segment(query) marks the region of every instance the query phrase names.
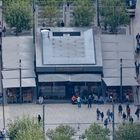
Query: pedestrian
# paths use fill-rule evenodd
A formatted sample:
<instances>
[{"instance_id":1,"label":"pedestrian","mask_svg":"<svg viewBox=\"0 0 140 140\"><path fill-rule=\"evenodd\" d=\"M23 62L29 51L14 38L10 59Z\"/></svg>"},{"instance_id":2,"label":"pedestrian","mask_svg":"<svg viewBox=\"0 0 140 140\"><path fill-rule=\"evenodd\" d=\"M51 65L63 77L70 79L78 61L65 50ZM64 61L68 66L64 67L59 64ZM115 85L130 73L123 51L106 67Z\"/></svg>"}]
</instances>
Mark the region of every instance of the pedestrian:
<instances>
[{"instance_id":1,"label":"pedestrian","mask_svg":"<svg viewBox=\"0 0 140 140\"><path fill-rule=\"evenodd\" d=\"M79 95L77 98L78 109L79 108L81 108L81 99Z\"/></svg>"},{"instance_id":2,"label":"pedestrian","mask_svg":"<svg viewBox=\"0 0 140 140\"><path fill-rule=\"evenodd\" d=\"M104 125L107 130L108 123L108 119L107 117L104 121Z\"/></svg>"},{"instance_id":3,"label":"pedestrian","mask_svg":"<svg viewBox=\"0 0 140 140\"><path fill-rule=\"evenodd\" d=\"M108 118L109 123L111 121L110 114L110 109L108 109L106 114Z\"/></svg>"},{"instance_id":4,"label":"pedestrian","mask_svg":"<svg viewBox=\"0 0 140 140\"><path fill-rule=\"evenodd\" d=\"M122 115L123 123L124 125L126 120L126 115L124 111Z\"/></svg>"},{"instance_id":5,"label":"pedestrian","mask_svg":"<svg viewBox=\"0 0 140 140\"><path fill-rule=\"evenodd\" d=\"M61 23L61 27L64 27L65 25L62 19Z\"/></svg>"},{"instance_id":6,"label":"pedestrian","mask_svg":"<svg viewBox=\"0 0 140 140\"><path fill-rule=\"evenodd\" d=\"M0 140L3 140L3 135L1 129L0 132Z\"/></svg>"},{"instance_id":7,"label":"pedestrian","mask_svg":"<svg viewBox=\"0 0 140 140\"><path fill-rule=\"evenodd\" d=\"M4 25L3 30L4 38L6 35L6 27Z\"/></svg>"},{"instance_id":8,"label":"pedestrian","mask_svg":"<svg viewBox=\"0 0 140 140\"><path fill-rule=\"evenodd\" d=\"M39 96L39 104L43 104L44 100L43 96Z\"/></svg>"},{"instance_id":9,"label":"pedestrian","mask_svg":"<svg viewBox=\"0 0 140 140\"><path fill-rule=\"evenodd\" d=\"M138 32L136 36L137 45L139 45L140 38L140 34Z\"/></svg>"},{"instance_id":10,"label":"pedestrian","mask_svg":"<svg viewBox=\"0 0 140 140\"><path fill-rule=\"evenodd\" d=\"M92 98L90 94L88 97L88 108L91 108L92 106Z\"/></svg>"},{"instance_id":11,"label":"pedestrian","mask_svg":"<svg viewBox=\"0 0 140 140\"><path fill-rule=\"evenodd\" d=\"M123 108L121 104L119 104L118 109L118 114L121 115L122 115Z\"/></svg>"},{"instance_id":12,"label":"pedestrian","mask_svg":"<svg viewBox=\"0 0 140 140\"><path fill-rule=\"evenodd\" d=\"M96 112L97 116L97 120L99 120L100 116L100 111L97 107Z\"/></svg>"},{"instance_id":13,"label":"pedestrian","mask_svg":"<svg viewBox=\"0 0 140 140\"><path fill-rule=\"evenodd\" d=\"M5 139L6 135L6 130L7 129L3 128L2 133L2 138Z\"/></svg>"},{"instance_id":14,"label":"pedestrian","mask_svg":"<svg viewBox=\"0 0 140 140\"><path fill-rule=\"evenodd\" d=\"M113 120L113 112L110 112L110 119Z\"/></svg>"},{"instance_id":15,"label":"pedestrian","mask_svg":"<svg viewBox=\"0 0 140 140\"><path fill-rule=\"evenodd\" d=\"M132 116L129 117L129 121L132 125L133 124L133 120L134 121Z\"/></svg>"},{"instance_id":16,"label":"pedestrian","mask_svg":"<svg viewBox=\"0 0 140 140\"><path fill-rule=\"evenodd\" d=\"M127 119L129 119L131 111L130 106L129 108L129 103L126 107L127 117Z\"/></svg>"},{"instance_id":17,"label":"pedestrian","mask_svg":"<svg viewBox=\"0 0 140 140\"><path fill-rule=\"evenodd\" d=\"M138 106L135 113L135 115L136 115L138 120L139 120L140 108Z\"/></svg>"},{"instance_id":18,"label":"pedestrian","mask_svg":"<svg viewBox=\"0 0 140 140\"><path fill-rule=\"evenodd\" d=\"M136 73L137 77L139 74L139 65L138 61L135 61L135 65Z\"/></svg>"},{"instance_id":19,"label":"pedestrian","mask_svg":"<svg viewBox=\"0 0 140 140\"><path fill-rule=\"evenodd\" d=\"M39 113L38 115L38 123L42 122L41 121L41 117Z\"/></svg>"},{"instance_id":20,"label":"pedestrian","mask_svg":"<svg viewBox=\"0 0 140 140\"><path fill-rule=\"evenodd\" d=\"M101 121L103 121L104 115L103 111L102 113L101 111Z\"/></svg>"}]
</instances>

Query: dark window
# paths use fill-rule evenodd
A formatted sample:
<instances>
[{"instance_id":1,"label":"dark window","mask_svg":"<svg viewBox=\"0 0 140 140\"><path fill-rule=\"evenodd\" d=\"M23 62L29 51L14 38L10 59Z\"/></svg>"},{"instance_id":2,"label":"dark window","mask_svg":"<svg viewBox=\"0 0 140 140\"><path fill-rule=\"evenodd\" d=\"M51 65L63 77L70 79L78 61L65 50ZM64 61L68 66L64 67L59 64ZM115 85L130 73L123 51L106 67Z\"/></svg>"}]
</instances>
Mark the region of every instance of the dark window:
<instances>
[{"instance_id":1,"label":"dark window","mask_svg":"<svg viewBox=\"0 0 140 140\"><path fill-rule=\"evenodd\" d=\"M71 36L80 36L82 34L79 32L53 32L53 36L61 36L69 34Z\"/></svg>"}]
</instances>

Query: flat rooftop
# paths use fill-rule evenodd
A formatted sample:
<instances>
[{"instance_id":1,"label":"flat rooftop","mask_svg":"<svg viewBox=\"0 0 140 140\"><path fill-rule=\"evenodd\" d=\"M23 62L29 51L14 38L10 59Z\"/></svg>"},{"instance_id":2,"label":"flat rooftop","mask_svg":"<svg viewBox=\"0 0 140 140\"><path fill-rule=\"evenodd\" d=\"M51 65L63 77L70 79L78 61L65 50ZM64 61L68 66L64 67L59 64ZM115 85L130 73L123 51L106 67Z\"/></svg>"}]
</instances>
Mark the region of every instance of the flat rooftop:
<instances>
[{"instance_id":1,"label":"flat rooftop","mask_svg":"<svg viewBox=\"0 0 140 140\"><path fill-rule=\"evenodd\" d=\"M91 29L84 31L75 31L71 29L68 30L70 31L64 30L66 31L61 30L59 31L47 30L43 29L45 30L41 30L41 38L43 50L43 64L49 64L53 65L57 64L61 65L62 64L77 64L75 65L82 64L95 64L95 54L94 47L93 34L92 29Z\"/></svg>"},{"instance_id":2,"label":"flat rooftop","mask_svg":"<svg viewBox=\"0 0 140 140\"><path fill-rule=\"evenodd\" d=\"M62 27L64 28L50 28L38 29L37 34L36 57L37 67L38 68L43 68L47 67L53 68L53 67L57 68L80 67L88 67L86 66L94 67L98 67L96 66L102 67L102 57L101 52L100 39L94 36L93 30L90 28L68 28Z\"/></svg>"}]
</instances>

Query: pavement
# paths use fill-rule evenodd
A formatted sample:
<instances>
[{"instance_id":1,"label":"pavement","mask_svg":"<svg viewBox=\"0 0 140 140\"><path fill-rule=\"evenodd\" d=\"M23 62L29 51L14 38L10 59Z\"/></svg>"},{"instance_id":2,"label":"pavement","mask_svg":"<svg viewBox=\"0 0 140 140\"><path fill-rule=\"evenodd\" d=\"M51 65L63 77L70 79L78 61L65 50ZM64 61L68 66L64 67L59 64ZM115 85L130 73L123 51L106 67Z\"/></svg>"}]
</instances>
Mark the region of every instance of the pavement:
<instances>
[{"instance_id":1,"label":"pavement","mask_svg":"<svg viewBox=\"0 0 140 140\"><path fill-rule=\"evenodd\" d=\"M88 108L87 105L82 105L81 109L80 107L79 109L77 105L73 105L69 103L64 103L66 104L45 104L45 130L47 131L48 128L54 128L61 124L67 124L75 128L76 129L78 134L82 134L86 128L87 128L93 123L97 123L103 126L103 122L101 120L97 121L96 118L96 110L98 107L100 111L103 111L105 116L104 119L107 118L106 113L108 109L112 110L112 104L108 104L100 105L94 104L93 103L92 108ZM5 106L5 113L6 127L7 129L7 124L11 121L9 120L13 120L24 115L28 115L33 117L37 119L38 114L40 114L42 118L43 114L43 105L35 104L9 104ZM122 119L118 114L118 104L115 104L115 123L122 123ZM134 118L134 122L140 122L139 120L137 120L135 113L136 108L137 107L132 104L130 106L133 118ZM3 127L3 113L2 106L0 106L0 129L4 128ZM123 104L123 108L125 112L126 106L126 104ZM109 128L112 128L112 124L109 124Z\"/></svg>"}]
</instances>

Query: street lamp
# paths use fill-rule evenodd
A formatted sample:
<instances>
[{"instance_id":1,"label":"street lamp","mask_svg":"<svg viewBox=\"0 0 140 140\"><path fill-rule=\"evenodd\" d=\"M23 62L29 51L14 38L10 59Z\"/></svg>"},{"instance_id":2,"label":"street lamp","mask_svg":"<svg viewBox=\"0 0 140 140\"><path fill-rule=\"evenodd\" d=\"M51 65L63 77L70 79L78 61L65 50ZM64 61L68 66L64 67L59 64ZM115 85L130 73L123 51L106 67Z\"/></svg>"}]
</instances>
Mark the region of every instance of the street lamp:
<instances>
[{"instance_id":1,"label":"street lamp","mask_svg":"<svg viewBox=\"0 0 140 140\"><path fill-rule=\"evenodd\" d=\"M21 59L19 59L19 76L20 88L20 103L22 103L22 81L21 68Z\"/></svg>"},{"instance_id":2,"label":"street lamp","mask_svg":"<svg viewBox=\"0 0 140 140\"><path fill-rule=\"evenodd\" d=\"M1 1L1 7L2 11L0 12L2 13L1 18L1 23L0 27L1 25L0 29L1 27L0 36L1 34L0 39L0 76L1 80L0 78L1 82L0 80L1 86L2 100L2 105L3 119L3 127L5 130L5 125L6 127L5 122L5 105L4 107L5 103L4 95L3 91L2 78L2 36L3 22L3 6L2 8L3 1Z\"/></svg>"},{"instance_id":3,"label":"street lamp","mask_svg":"<svg viewBox=\"0 0 140 140\"><path fill-rule=\"evenodd\" d=\"M100 26L99 15L99 0L96 0L96 2L97 8L96 6L97 10L96 12L97 14L97 26Z\"/></svg>"},{"instance_id":4,"label":"street lamp","mask_svg":"<svg viewBox=\"0 0 140 140\"><path fill-rule=\"evenodd\" d=\"M43 103L43 131L45 135L45 105Z\"/></svg>"},{"instance_id":5,"label":"street lamp","mask_svg":"<svg viewBox=\"0 0 140 140\"><path fill-rule=\"evenodd\" d=\"M110 96L110 98L112 102L112 116L113 114L112 119L112 140L116 139L114 138L115 136L114 137L115 131L115 120L114 115L115 117L114 112L115 112L114 109L114 101L112 96Z\"/></svg>"},{"instance_id":6,"label":"street lamp","mask_svg":"<svg viewBox=\"0 0 140 140\"><path fill-rule=\"evenodd\" d=\"M120 100L122 103L122 95L123 97L122 93L123 95L122 90L122 57L120 60Z\"/></svg>"}]
</instances>

